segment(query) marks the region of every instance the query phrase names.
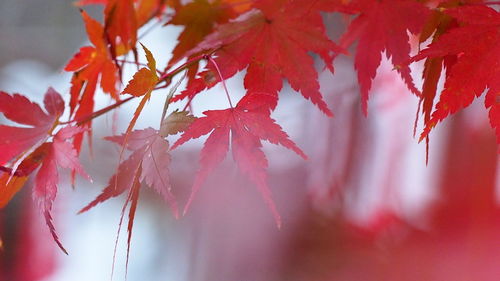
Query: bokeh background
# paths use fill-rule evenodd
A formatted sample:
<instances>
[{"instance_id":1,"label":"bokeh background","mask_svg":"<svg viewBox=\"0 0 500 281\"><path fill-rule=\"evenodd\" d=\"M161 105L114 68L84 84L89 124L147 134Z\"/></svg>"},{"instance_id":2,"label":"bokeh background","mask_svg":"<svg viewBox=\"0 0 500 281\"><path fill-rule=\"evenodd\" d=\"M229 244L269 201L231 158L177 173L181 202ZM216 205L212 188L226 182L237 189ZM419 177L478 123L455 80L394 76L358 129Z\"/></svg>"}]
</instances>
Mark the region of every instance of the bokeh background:
<instances>
[{"instance_id":1,"label":"bokeh background","mask_svg":"<svg viewBox=\"0 0 500 281\"><path fill-rule=\"evenodd\" d=\"M409 93L386 61L381 65L373 89L367 118L360 111L359 95L351 57L341 57L336 62L335 76L326 71L320 75L322 91L336 117L327 119L313 106L288 88L283 91L278 109L273 116L311 159L304 161L284 149L270 145L263 147L270 160L270 185L284 221L283 228L279 230L255 187L239 173L230 157L214 173L203 187L187 216L175 221L164 203L145 187L142 192L135 224L127 279L132 280L258 281L291 280L497 280L500 275L500 217L497 192L498 162L494 135L488 124L481 99L441 124L432 135L429 164L425 166L425 146L413 138L413 126L418 100ZM130 104L111 115L95 120L94 151L84 150L81 157L87 171L94 179L93 184L79 179L74 190L64 176L61 182L55 208L55 223L62 241L71 254L67 257L59 251L51 239L38 211L31 203L30 187L26 186L0 214L0 281L16 281L109 280L112 268L113 253L123 197L111 200L82 215L76 215L77 211L96 196L105 185L117 166L119 149L101 138L123 131L136 105ZM78 10L71 1L3 0L0 5L0 89L9 93L20 92L39 102L49 85L68 97L70 76L62 71L65 64L86 38ZM183 206L189 193L203 139L173 152L171 172L174 191ZM141 41L153 51L160 65L166 62L180 29L174 28L156 29ZM203 110L228 107L220 87L202 95L193 106L195 114L199 116ZM157 126L165 91L157 94L136 127ZM125 231L118 244L114 280L125 280ZM333 38L344 28L340 18L325 16ZM244 93L238 77L227 82L235 100ZM97 19L102 19L100 6L89 6L85 9ZM103 96L96 107L110 104Z\"/></svg>"}]
</instances>

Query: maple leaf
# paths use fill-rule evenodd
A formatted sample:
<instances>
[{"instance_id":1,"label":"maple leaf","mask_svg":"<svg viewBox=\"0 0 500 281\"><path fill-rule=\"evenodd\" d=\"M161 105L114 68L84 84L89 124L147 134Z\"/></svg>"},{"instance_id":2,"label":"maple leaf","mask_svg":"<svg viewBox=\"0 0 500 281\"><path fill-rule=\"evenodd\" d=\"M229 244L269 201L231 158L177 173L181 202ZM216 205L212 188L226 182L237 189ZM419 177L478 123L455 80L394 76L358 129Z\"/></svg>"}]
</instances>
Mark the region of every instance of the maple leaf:
<instances>
[{"instance_id":1,"label":"maple leaf","mask_svg":"<svg viewBox=\"0 0 500 281\"><path fill-rule=\"evenodd\" d=\"M185 111L174 111L162 121L160 132L159 134L165 137L169 135L174 135L181 132L185 131L197 118Z\"/></svg>"},{"instance_id":2,"label":"maple leaf","mask_svg":"<svg viewBox=\"0 0 500 281\"><path fill-rule=\"evenodd\" d=\"M496 74L500 69L500 34L499 30L500 24L500 14L492 8L478 5L448 9L444 12L457 19L462 25L440 36L438 40L412 58L412 62L426 58L440 58L448 56L456 56L456 61L447 71L444 87L432 116L426 125L420 139L426 138L433 127L449 115L471 104L475 97L479 97L487 88L485 106L490 109L490 123L496 131L498 142L500 142L500 124L498 116L499 107L498 98L500 87L500 81Z\"/></svg>"},{"instance_id":3,"label":"maple leaf","mask_svg":"<svg viewBox=\"0 0 500 281\"><path fill-rule=\"evenodd\" d=\"M144 182L155 190L170 206L176 217L178 212L174 196L170 192L171 187L168 173L168 169L170 162L170 156L168 152L169 145L167 141L161 136L157 130L150 128L140 130L134 130L127 136L124 134L120 136L106 137L107 140L117 143L125 147L129 150L133 151L131 155L119 165L118 170L112 177L107 186L98 197L81 210L79 214L87 211L99 203L103 202L113 197L117 197L126 191L131 191L134 184L134 178L137 177L140 182Z\"/></svg>"},{"instance_id":4,"label":"maple leaf","mask_svg":"<svg viewBox=\"0 0 500 281\"><path fill-rule=\"evenodd\" d=\"M332 72L333 52L342 52L343 50L330 40L326 35L320 12L315 6L315 2L306 0L288 1L262 0L254 4L255 9L241 16L237 20L220 26L194 49L187 53L186 56L205 50L215 50L215 61L219 65L222 75L222 79L226 79L247 67L244 83L245 88L250 92L265 92L277 95L283 85L282 79L286 78L294 90L299 91L305 98L310 100L326 114L332 116L319 91L318 74L314 67L314 60L307 52L318 53ZM204 88L210 87L214 85L213 73L217 73L213 65L209 64L206 71L201 73L201 77L194 80L195 90L188 88L186 92L182 93L182 97L191 97Z\"/></svg>"},{"instance_id":5,"label":"maple leaf","mask_svg":"<svg viewBox=\"0 0 500 281\"><path fill-rule=\"evenodd\" d=\"M158 82L159 78L156 72L156 62L152 54L145 46L141 44L145 53L147 61L147 68L142 68L135 73L133 78L122 92L122 94L130 94L137 97L142 96L152 91L157 82Z\"/></svg>"},{"instance_id":6,"label":"maple leaf","mask_svg":"<svg viewBox=\"0 0 500 281\"><path fill-rule=\"evenodd\" d=\"M0 208L4 208L10 201L14 196L24 185L28 179L29 175L40 166L41 162L47 154L49 145L45 143L36 148L30 155L23 160L15 172L12 169L2 166L2 172L0 172Z\"/></svg>"},{"instance_id":7,"label":"maple leaf","mask_svg":"<svg viewBox=\"0 0 500 281\"><path fill-rule=\"evenodd\" d=\"M25 97L18 94L10 95L4 92L0 92L0 111L9 119L19 124L28 125L33 127L17 127L0 125L0 164L4 165L14 159L13 168L2 167L0 174L0 207L4 207L20 189L26 181L28 176L40 166L39 170L36 176L33 194L43 210L47 225L55 241L62 251L68 254L57 237L50 212L57 192L58 176L57 166L70 169L90 179L83 169L78 160L74 148L66 140L83 131L83 128L68 126L59 130L54 136L52 142L46 142L52 132L58 123L58 118L64 113L64 102L60 95L53 88L49 88L44 97L44 106L47 113L43 111L39 105L30 101Z\"/></svg>"},{"instance_id":8,"label":"maple leaf","mask_svg":"<svg viewBox=\"0 0 500 281\"><path fill-rule=\"evenodd\" d=\"M134 0L135 4L135 13L137 25L139 27L143 25L149 21L152 17L163 11L166 6L176 7L180 5L178 0ZM108 0L82 0L75 2L75 6L82 6L96 4L107 5L112 1ZM113 13L108 12L108 16L112 16L112 14L117 13L115 10ZM112 6L108 9L110 12L113 8ZM113 2L112 5L120 4ZM124 18L118 17L122 20ZM120 23L118 19L117 23Z\"/></svg>"},{"instance_id":9,"label":"maple leaf","mask_svg":"<svg viewBox=\"0 0 500 281\"><path fill-rule=\"evenodd\" d=\"M205 116L195 120L181 136L177 142L172 146L172 150L191 139L195 139L210 133L201 152L200 167L196 175L189 200L184 210L186 212L195 195L209 174L225 157L229 148L229 139L231 138L232 155L240 170L256 184L266 203L274 215L277 225L281 226L281 219L273 201L271 192L268 187L266 169L268 165L265 155L261 149L261 140L266 140L272 143L281 145L293 151L305 159L308 157L288 137L282 129L270 116L271 109L275 107L276 96L262 93L252 93L244 96L239 102L236 107L224 110L210 110L204 112Z\"/></svg>"},{"instance_id":10,"label":"maple leaf","mask_svg":"<svg viewBox=\"0 0 500 281\"><path fill-rule=\"evenodd\" d=\"M416 134L416 127L418 123L419 115L421 113L424 119L424 124L427 124L430 120L436 94L437 94L438 83L442 72L443 64L447 70L455 63L455 56L445 56L447 57L430 58L425 61L422 76L423 81L421 99L418 108L417 116L415 120L414 135ZM422 43L429 39L432 35L432 42L435 42L443 34L451 28L456 27L456 20L442 11L451 7L455 7L462 3L455 1L443 1L437 8L433 10L422 30L420 34L419 42ZM426 136L426 163L428 162L429 156L429 138ZM477 0L470 0L466 2L477 2Z\"/></svg>"},{"instance_id":11,"label":"maple leaf","mask_svg":"<svg viewBox=\"0 0 500 281\"><path fill-rule=\"evenodd\" d=\"M35 178L33 197L39 204L42 209L47 225L54 240L62 251L67 254L66 250L61 243L56 233L55 228L52 222L51 209L57 193L57 186L59 179L57 166L59 166L80 174L84 177L90 180L90 176L85 172L77 157L77 153L72 144L66 141L66 140L83 131L84 129L80 127L67 126L63 128L54 136L53 141L44 144L44 149L47 149L46 154L42 161L41 166Z\"/></svg>"},{"instance_id":12,"label":"maple leaf","mask_svg":"<svg viewBox=\"0 0 500 281\"><path fill-rule=\"evenodd\" d=\"M134 74L133 79L131 80L121 94L130 94L137 97L143 96L126 131L126 135L132 130L140 114L146 103L150 98L151 94L158 82L159 78L156 72L156 62L152 54L145 46L141 44L146 55L148 68L142 68Z\"/></svg>"},{"instance_id":13,"label":"maple leaf","mask_svg":"<svg viewBox=\"0 0 500 281\"><path fill-rule=\"evenodd\" d=\"M228 0L218 0L214 1L202 0L196 0L178 8L172 19L168 22L169 24L186 26L180 34L178 38L178 43L172 52L172 57L167 65L173 65L183 58L186 53L197 46L208 34L212 33L216 24L222 24L237 16L237 14L231 5L227 4ZM194 78L198 70L198 62L190 67L187 76L190 80ZM194 54L189 57L196 56Z\"/></svg>"},{"instance_id":14,"label":"maple leaf","mask_svg":"<svg viewBox=\"0 0 500 281\"><path fill-rule=\"evenodd\" d=\"M410 74L410 70L406 62L410 60L410 46L407 31L417 34L421 31L430 13L429 9L422 4L415 1L405 0L383 0L379 1L363 0L355 0L350 3L354 8L360 11L360 14L354 19L341 39L340 46L347 47L352 44L355 40L359 40L356 50L355 67L358 74L358 79L361 88L362 108L363 112L367 115L367 104L372 81L376 75L376 71L381 62L381 53L385 50L387 58L391 58L392 63L405 82L409 90L420 97L420 91L415 87Z\"/></svg>"},{"instance_id":15,"label":"maple leaf","mask_svg":"<svg viewBox=\"0 0 500 281\"><path fill-rule=\"evenodd\" d=\"M138 27L142 26L147 23L155 16L161 17L162 13L167 7L171 7L175 9L176 7L180 5L179 0L142 0L138 1L136 0L136 7L135 7L137 22Z\"/></svg>"},{"instance_id":16,"label":"maple leaf","mask_svg":"<svg viewBox=\"0 0 500 281\"><path fill-rule=\"evenodd\" d=\"M104 38L104 31L102 25L98 22L90 17L85 11L81 12L89 39L94 46L83 46L80 50L68 63L65 68L65 71L74 72L71 83L70 116L74 116L75 120L84 118L92 114L94 107L94 96L98 81L100 77L100 85L103 91L110 94L114 99L118 99L116 85L119 80L118 73L118 69L111 56L108 50L106 41ZM79 153L83 139L83 133L74 137L74 145ZM89 122L84 125L90 129L92 124ZM88 130L89 135L92 132Z\"/></svg>"},{"instance_id":17,"label":"maple leaf","mask_svg":"<svg viewBox=\"0 0 500 281\"><path fill-rule=\"evenodd\" d=\"M85 94L93 96L93 91L89 91L93 86L94 90L97 84L98 76L101 75L101 86L104 92L108 93L116 98L116 83L118 80L117 74L117 69L107 49L107 43L104 38L104 31L102 25L88 15L85 11L80 11L83 19L90 42L95 46L83 46L80 50L68 63L65 68L66 71L75 72L73 79L72 98L70 105L71 112L72 114L78 104L82 102L80 94L85 95ZM84 93L80 93L82 89L81 83L87 83L86 89Z\"/></svg>"},{"instance_id":18,"label":"maple leaf","mask_svg":"<svg viewBox=\"0 0 500 281\"><path fill-rule=\"evenodd\" d=\"M170 162L170 156L168 152L169 144L155 129L148 128L141 130L136 130L120 136L107 137L106 139L119 144L134 152L124 161L119 165L118 170L111 178L106 188L91 202L85 207L80 210L79 213L85 212L100 203L128 191L127 198L122 209L122 213L119 225L119 230L121 227L126 207L130 204L128 225L127 254L127 267L133 226L139 195L140 183L144 182L155 190L169 205L176 218L178 217L178 210L175 198L171 192L170 178L168 173Z\"/></svg>"},{"instance_id":19,"label":"maple leaf","mask_svg":"<svg viewBox=\"0 0 500 281\"><path fill-rule=\"evenodd\" d=\"M59 94L53 88L49 88L44 97L44 106L47 113L43 111L39 105L32 102L24 96L18 94L10 95L4 92L0 91L0 110L6 118L17 123L30 126L31 127L19 127L0 125L0 165L4 165L15 157L26 152L32 147L41 144L45 140L59 117L64 112L64 102Z\"/></svg>"},{"instance_id":20,"label":"maple leaf","mask_svg":"<svg viewBox=\"0 0 500 281\"><path fill-rule=\"evenodd\" d=\"M110 44L111 55L114 58L119 55L125 54L130 50L135 48L137 37L138 24L134 4L134 0L108 0L105 7L104 14L104 23L105 21L104 29L106 36Z\"/></svg>"},{"instance_id":21,"label":"maple leaf","mask_svg":"<svg viewBox=\"0 0 500 281\"><path fill-rule=\"evenodd\" d=\"M12 198L24 185L28 177L39 165L42 159L46 154L45 149L38 148L48 139L50 132L56 124L57 120L64 110L64 102L58 93L54 89L49 88L44 97L44 106L47 113L37 104L32 102L24 96L18 94L10 95L4 92L0 92L0 111L7 118L14 122L33 127L19 127L0 125L0 165L4 165L11 162L12 169L2 166L2 171L0 177L0 207L4 207ZM32 153L31 149L35 149Z\"/></svg>"}]
</instances>

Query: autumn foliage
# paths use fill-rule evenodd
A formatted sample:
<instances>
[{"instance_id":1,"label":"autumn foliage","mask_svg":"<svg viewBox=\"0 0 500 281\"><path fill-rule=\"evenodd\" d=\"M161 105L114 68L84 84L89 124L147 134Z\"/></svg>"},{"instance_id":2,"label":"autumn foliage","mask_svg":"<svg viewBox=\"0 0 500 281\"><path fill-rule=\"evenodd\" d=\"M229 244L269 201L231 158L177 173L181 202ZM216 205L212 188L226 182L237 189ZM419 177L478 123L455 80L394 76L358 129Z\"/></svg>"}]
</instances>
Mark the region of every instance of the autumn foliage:
<instances>
[{"instance_id":1,"label":"autumn foliage","mask_svg":"<svg viewBox=\"0 0 500 281\"><path fill-rule=\"evenodd\" d=\"M82 47L66 65L65 70L72 73L69 103L65 103L59 93L51 88L46 91L43 108L20 94L0 93L0 110L6 118L23 126L0 125L0 206L4 207L24 185L29 176L34 178L33 196L55 241L62 250L66 251L57 236L50 212L59 187L58 167L65 168L91 181L78 159L85 135L92 142L92 120L133 99L141 100L126 129L122 134L105 138L121 147L119 165L100 195L80 211L85 212L100 203L126 193L122 219L128 207L128 241L129 247L141 182L150 187L166 201L175 217L179 216L179 204L186 213L207 177L226 157L229 151L241 172L254 184L280 227L281 221L267 178L267 158L261 148L264 141L283 146L306 160L306 155L271 116L280 100L279 96L285 81L300 95L329 117L336 117L323 98L317 75L324 70L334 71L335 59L341 56L353 56L359 85L362 110L367 115L370 91L383 55L387 56L411 93L419 98L421 121L425 125L419 139L428 142L432 129L447 117L469 106L475 98L485 95L485 106L491 125L500 143L500 13L487 1L461 0L215 0L171 1L153 0L82 0L78 3L90 45ZM183 143L208 135L200 154L198 171L193 177L192 193L187 202L178 202L171 188L169 167L177 164L171 160L170 153ZM140 43L141 27L149 23L165 26L176 25L184 28L172 53L172 57L166 65L157 65L154 54ZM134 129L136 122L150 98L156 91L168 87L172 89L165 101L165 108L158 128ZM202 116L193 116L189 111L189 105L200 93L219 84L223 85L229 106L223 110L206 109ZM349 22L342 36L335 41L327 35L324 15L341 14ZM224 81L243 71L246 94L236 103ZM90 4L104 5L104 19L101 23L90 17L83 8ZM111 97L115 102L106 108L94 108L95 98L100 92ZM122 71L125 64L137 65L137 71L129 81L124 81ZM424 60L423 71L412 74L411 65ZM171 82L185 76L185 87L176 92L178 86ZM417 75L423 78L422 86L413 81ZM321 59L322 66L315 65L315 57ZM444 78L444 89L437 85ZM166 115L168 108L176 110Z\"/></svg>"}]
</instances>

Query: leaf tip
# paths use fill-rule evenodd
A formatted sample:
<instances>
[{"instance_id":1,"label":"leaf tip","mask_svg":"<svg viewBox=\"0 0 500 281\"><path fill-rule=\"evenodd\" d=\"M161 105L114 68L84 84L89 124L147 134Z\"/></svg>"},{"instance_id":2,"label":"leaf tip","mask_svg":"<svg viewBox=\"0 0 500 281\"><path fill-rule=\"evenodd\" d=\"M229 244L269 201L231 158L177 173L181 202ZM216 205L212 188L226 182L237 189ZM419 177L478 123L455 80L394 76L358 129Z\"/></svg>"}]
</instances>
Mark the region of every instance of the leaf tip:
<instances>
[{"instance_id":1,"label":"leaf tip","mask_svg":"<svg viewBox=\"0 0 500 281\"><path fill-rule=\"evenodd\" d=\"M52 221L52 217L50 213L50 211L46 210L44 213L45 221L47 225L55 243L57 244L60 249L64 254L69 255L68 251L66 250L60 241Z\"/></svg>"}]
</instances>

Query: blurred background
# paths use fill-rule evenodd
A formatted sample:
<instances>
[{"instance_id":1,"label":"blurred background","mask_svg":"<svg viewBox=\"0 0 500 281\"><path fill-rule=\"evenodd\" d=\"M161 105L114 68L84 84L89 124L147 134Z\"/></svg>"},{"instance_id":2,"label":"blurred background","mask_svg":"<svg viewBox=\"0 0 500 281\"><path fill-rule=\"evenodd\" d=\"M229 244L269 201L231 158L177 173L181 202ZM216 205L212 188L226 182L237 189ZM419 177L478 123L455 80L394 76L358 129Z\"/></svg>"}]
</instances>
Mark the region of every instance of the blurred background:
<instances>
[{"instance_id":1,"label":"blurred background","mask_svg":"<svg viewBox=\"0 0 500 281\"><path fill-rule=\"evenodd\" d=\"M168 207L148 188L143 188L134 227L127 280L263 281L286 280L497 280L500 275L500 217L497 192L498 163L494 133L488 125L482 99L442 123L431 136L430 161L425 166L425 144L419 144L413 136L413 127L418 100L408 92L388 62L382 62L371 93L368 118L360 111L359 94L351 57L340 57L335 64L335 76L326 71L320 75L322 91L335 116L329 119L287 86L282 92L279 106L272 116L311 159L304 161L285 149L271 145L263 146L270 163L269 182L277 206L283 218L283 229L277 229L274 220L253 184L240 174L229 156L204 185L186 216L178 220L174 219ZM110 280L115 242L124 197L113 199L82 215L75 214L100 192L118 165L119 148L101 138L123 132L137 104L128 104L116 113L97 119L94 124L94 151L85 148L81 155L82 163L95 182L78 179L75 189L71 188L66 171L61 171L62 178L54 210L56 229L70 256L63 255L54 244L39 212L31 203L31 190L27 185L0 214L0 281L17 281ZM78 11L71 1L3 0L0 5L0 89L9 93L18 92L40 102L47 88L52 86L68 98L70 76L61 70L87 37ZM173 151L171 170L172 186L181 206L185 205L197 166L203 139ZM160 66L165 65L180 28L171 27L164 29L157 28L141 40L155 55ZM216 86L212 91L201 95L193 106L195 115L200 116L203 110L227 107L221 88ZM156 94L139 121L137 128L156 127L167 90ZM126 235L123 231L118 244L114 276L115 280L125 280ZM325 16L333 38L343 29L342 21L333 16ZM227 82L235 100L244 94L239 76ZM97 19L102 19L100 6L87 6L86 10ZM96 107L101 108L111 101L101 96ZM126 75L130 76L135 69L128 69Z\"/></svg>"}]
</instances>

